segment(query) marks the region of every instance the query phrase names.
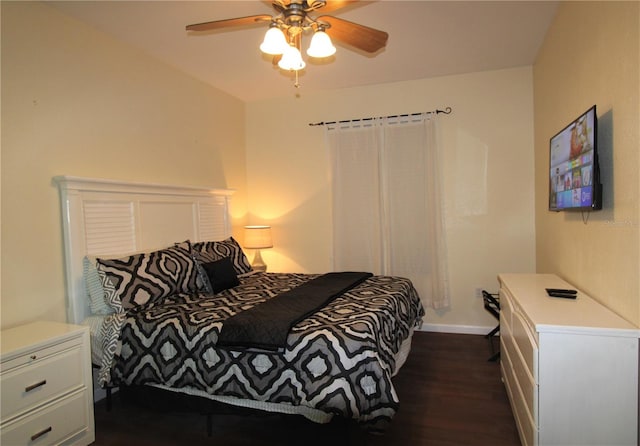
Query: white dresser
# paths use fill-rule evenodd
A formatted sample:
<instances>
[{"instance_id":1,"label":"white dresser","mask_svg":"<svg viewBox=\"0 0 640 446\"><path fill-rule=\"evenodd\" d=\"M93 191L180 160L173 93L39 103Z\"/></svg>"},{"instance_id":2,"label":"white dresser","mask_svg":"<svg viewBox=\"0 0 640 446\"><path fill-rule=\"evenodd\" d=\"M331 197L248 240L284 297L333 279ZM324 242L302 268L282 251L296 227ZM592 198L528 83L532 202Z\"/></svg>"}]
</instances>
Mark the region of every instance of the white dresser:
<instances>
[{"instance_id":1,"label":"white dresser","mask_svg":"<svg viewBox=\"0 0 640 446\"><path fill-rule=\"evenodd\" d=\"M0 384L1 395L0 428L0 444L9 446L65 444L84 445L91 444L95 440L89 334L88 327L41 321L1 331Z\"/></svg>"},{"instance_id":2,"label":"white dresser","mask_svg":"<svg viewBox=\"0 0 640 446\"><path fill-rule=\"evenodd\" d=\"M608 445L636 445L638 441L638 355L640 330L591 298L579 291L576 300L548 297L545 288L576 288L554 275L542 274L501 274L498 278L500 285L500 297L501 371L523 445Z\"/></svg>"}]
</instances>

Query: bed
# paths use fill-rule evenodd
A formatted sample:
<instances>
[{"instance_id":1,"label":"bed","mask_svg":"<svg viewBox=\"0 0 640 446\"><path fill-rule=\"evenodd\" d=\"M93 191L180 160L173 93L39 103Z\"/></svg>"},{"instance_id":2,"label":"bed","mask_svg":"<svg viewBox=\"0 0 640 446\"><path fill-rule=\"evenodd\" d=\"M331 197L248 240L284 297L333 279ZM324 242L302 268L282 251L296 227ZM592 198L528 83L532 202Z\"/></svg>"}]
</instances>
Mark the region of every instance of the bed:
<instances>
[{"instance_id":1,"label":"bed","mask_svg":"<svg viewBox=\"0 0 640 446\"><path fill-rule=\"evenodd\" d=\"M232 190L136 183L66 176L53 178L60 190L69 322L91 326L92 357L100 386L143 386L253 409L301 415L315 422L326 423L336 415L354 421L369 431L383 432L400 405L392 381L408 355L413 330L421 324L424 311L413 285L406 278L371 275L365 272L346 272L319 274L253 272L239 243L231 236L230 203ZM282 327L290 327L264 342L281 317L280 313L265 313L269 307L290 308L319 292L317 305L311 310L306 308L293 319L283 319ZM335 288L336 279L346 283Z\"/></svg>"}]
</instances>

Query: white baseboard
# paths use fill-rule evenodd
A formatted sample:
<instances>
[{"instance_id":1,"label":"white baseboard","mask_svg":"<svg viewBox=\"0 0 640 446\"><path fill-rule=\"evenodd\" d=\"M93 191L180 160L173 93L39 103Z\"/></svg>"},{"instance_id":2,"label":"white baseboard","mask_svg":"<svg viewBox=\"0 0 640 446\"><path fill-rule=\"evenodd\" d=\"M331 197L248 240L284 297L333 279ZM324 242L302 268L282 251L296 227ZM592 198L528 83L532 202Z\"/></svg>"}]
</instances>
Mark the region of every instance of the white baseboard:
<instances>
[{"instance_id":1,"label":"white baseboard","mask_svg":"<svg viewBox=\"0 0 640 446\"><path fill-rule=\"evenodd\" d=\"M491 326L479 326L457 325L435 324L423 323L419 330L419 331L432 332L448 333L459 334L464 334L485 335L491 331L495 327Z\"/></svg>"}]
</instances>

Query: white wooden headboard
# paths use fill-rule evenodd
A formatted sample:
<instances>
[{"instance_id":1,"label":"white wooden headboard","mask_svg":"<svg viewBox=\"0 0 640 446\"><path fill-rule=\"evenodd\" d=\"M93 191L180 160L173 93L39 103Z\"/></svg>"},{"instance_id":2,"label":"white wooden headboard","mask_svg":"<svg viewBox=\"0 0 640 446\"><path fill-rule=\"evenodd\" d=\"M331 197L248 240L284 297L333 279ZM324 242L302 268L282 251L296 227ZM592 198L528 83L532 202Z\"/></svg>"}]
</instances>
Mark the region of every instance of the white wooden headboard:
<instances>
[{"instance_id":1,"label":"white wooden headboard","mask_svg":"<svg viewBox=\"0 0 640 446\"><path fill-rule=\"evenodd\" d=\"M68 176L55 176L54 180L60 191L67 294L67 320L71 323L80 323L89 313L88 297L83 277L83 259L85 255L98 256L116 256L141 251L160 249L188 239L192 241L221 240L231 236L231 223L229 213L229 201L233 190L197 187L160 185Z\"/></svg>"}]
</instances>

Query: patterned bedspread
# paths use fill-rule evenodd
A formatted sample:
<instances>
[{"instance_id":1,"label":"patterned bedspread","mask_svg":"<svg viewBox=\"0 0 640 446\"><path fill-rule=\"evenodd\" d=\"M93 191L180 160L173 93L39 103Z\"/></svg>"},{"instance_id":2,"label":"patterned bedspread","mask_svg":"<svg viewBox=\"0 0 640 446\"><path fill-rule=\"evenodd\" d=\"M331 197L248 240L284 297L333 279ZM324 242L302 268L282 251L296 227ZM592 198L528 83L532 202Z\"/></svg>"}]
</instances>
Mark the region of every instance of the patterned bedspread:
<instances>
[{"instance_id":1,"label":"patterned bedspread","mask_svg":"<svg viewBox=\"0 0 640 446\"><path fill-rule=\"evenodd\" d=\"M258 273L241 279L240 285L216 295L180 295L171 301L128 314L122 319L119 344L111 369L111 384L160 384L175 388L194 388L213 394L253 400L306 406L357 420L370 430L383 430L396 412L399 402L391 381L395 366L394 356L412 328L420 323L424 311L413 285L407 279L384 276L374 276L333 301L322 309L294 326L288 337L285 351L231 350L217 346L218 336L226 318L278 294L293 288L317 276L301 274Z\"/></svg>"}]
</instances>

